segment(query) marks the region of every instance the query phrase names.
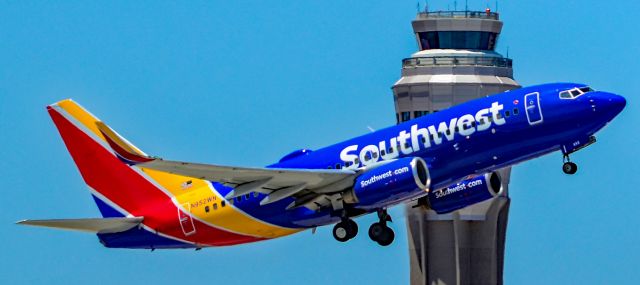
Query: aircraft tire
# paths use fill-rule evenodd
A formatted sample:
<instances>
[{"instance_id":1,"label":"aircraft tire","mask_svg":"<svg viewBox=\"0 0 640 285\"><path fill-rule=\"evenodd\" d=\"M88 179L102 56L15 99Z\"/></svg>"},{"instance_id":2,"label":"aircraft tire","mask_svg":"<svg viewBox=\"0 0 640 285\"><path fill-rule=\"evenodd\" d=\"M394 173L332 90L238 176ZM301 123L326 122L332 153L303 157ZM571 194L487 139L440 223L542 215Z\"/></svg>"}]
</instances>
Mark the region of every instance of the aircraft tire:
<instances>
[{"instance_id":1,"label":"aircraft tire","mask_svg":"<svg viewBox=\"0 0 640 285\"><path fill-rule=\"evenodd\" d=\"M566 174L572 175L576 173L578 169L577 165L575 163L571 162L565 162L563 165L563 172Z\"/></svg>"},{"instance_id":2,"label":"aircraft tire","mask_svg":"<svg viewBox=\"0 0 640 285\"><path fill-rule=\"evenodd\" d=\"M358 233L358 226L356 222L350 219L348 220L347 221L348 226L347 228L349 232L349 239L351 239L355 237Z\"/></svg>"},{"instance_id":3,"label":"aircraft tire","mask_svg":"<svg viewBox=\"0 0 640 285\"><path fill-rule=\"evenodd\" d=\"M387 246L391 244L394 240L395 236L393 229L392 229L389 227L385 226L384 229L384 233L377 242L378 242L379 245L383 246Z\"/></svg>"},{"instance_id":4,"label":"aircraft tire","mask_svg":"<svg viewBox=\"0 0 640 285\"><path fill-rule=\"evenodd\" d=\"M353 238L357 235L358 230L358 226L357 225L354 221L349 219L338 223L334 226L333 231L333 235L335 239L341 242L345 242Z\"/></svg>"}]
</instances>

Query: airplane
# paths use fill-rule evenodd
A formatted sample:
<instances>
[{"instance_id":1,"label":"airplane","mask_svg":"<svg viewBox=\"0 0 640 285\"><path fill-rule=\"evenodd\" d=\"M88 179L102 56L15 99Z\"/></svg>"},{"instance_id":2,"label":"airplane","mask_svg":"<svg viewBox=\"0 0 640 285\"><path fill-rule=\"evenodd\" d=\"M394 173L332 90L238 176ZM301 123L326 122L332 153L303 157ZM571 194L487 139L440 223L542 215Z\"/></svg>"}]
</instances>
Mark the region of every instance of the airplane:
<instances>
[{"instance_id":1,"label":"airplane","mask_svg":"<svg viewBox=\"0 0 640 285\"><path fill-rule=\"evenodd\" d=\"M200 248L233 245L273 239L322 226L334 224L333 237L340 242L349 241L358 234L358 225L352 218L376 212L379 219L368 228L369 238L383 247L393 243L395 234L388 224L392 220L386 210L395 205L413 201L440 214L446 214L500 195L503 190L500 176L497 170L557 151L563 154L563 172L575 174L578 166L569 160L571 154L595 142L595 133L605 126L625 108L626 100L620 95L591 89L588 85L571 83L553 83L522 88L481 98L313 151L302 149L291 152L275 163L263 168L227 166L167 160L146 154L78 104L68 98L46 107L96 203L103 218L36 220L22 220L18 224L82 231L95 233L104 247L140 249Z\"/></svg>"}]
</instances>

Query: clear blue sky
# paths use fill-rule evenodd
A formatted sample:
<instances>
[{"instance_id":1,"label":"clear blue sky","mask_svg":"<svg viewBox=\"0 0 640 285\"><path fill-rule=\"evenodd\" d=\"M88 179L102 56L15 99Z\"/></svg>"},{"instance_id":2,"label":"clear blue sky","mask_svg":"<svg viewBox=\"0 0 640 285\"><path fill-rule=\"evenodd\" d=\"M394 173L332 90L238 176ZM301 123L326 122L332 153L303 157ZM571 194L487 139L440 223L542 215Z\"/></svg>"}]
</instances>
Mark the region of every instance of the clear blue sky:
<instances>
[{"instance_id":1,"label":"clear blue sky","mask_svg":"<svg viewBox=\"0 0 640 285\"><path fill-rule=\"evenodd\" d=\"M288 283L321 284L329 283L398 284L408 283L408 252L402 207L392 209L398 240L387 248L378 247L363 234L344 245L333 240L329 227L280 239L235 247L169 251L109 250L102 247L94 235L15 226L13 222L25 218L60 218L95 217L99 214L44 107L62 98L74 98L148 153L174 159L246 166L267 165L293 149L304 147L316 148L367 132L367 126L381 128L395 123L391 86L399 77L401 60L417 48L409 25L416 12L416 1L215 1L191 1L187 4L155 1L3 1L0 7L0 169L4 202L0 215L0 284L55 283L67 284L145 282L156 284L277 284ZM507 284L636 284L640 254L640 193L637 189L640 157L638 92L639 40L637 22L639 1L499 1L499 11L506 24L497 50L514 58L515 78L524 85L560 81L582 82L627 96L628 107L615 122L599 134L599 142L573 156L581 170L571 178L561 172L561 154L555 154L514 167L504 276ZM430 1L433 8L453 7L453 1ZM363 230L374 221L374 216L357 219ZM469 1L472 8L483 9L486 1Z\"/></svg>"}]
</instances>

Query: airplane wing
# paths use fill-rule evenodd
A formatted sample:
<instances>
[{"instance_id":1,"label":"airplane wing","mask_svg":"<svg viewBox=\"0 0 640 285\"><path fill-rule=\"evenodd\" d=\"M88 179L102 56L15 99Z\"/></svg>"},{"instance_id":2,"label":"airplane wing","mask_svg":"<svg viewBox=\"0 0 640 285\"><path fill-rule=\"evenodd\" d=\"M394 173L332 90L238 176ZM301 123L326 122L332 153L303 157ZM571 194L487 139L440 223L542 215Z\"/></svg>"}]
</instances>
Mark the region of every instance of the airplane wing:
<instances>
[{"instance_id":1,"label":"airplane wing","mask_svg":"<svg viewBox=\"0 0 640 285\"><path fill-rule=\"evenodd\" d=\"M157 170L169 173L220 182L235 188L225 198L229 199L253 192L260 192L269 195L259 203L263 205L275 202L291 196L301 198L315 194L328 194L338 192L351 186L354 180L356 172L349 170L333 170L262 168L235 167L183 162L162 160L157 158L150 161L137 164L139 167Z\"/></svg>"},{"instance_id":2,"label":"airplane wing","mask_svg":"<svg viewBox=\"0 0 640 285\"><path fill-rule=\"evenodd\" d=\"M143 221L143 217L132 217L130 218L96 218L74 219L59 219L37 220L24 220L17 222L17 224L24 225L36 226L79 231L94 233L114 233L126 231L138 225Z\"/></svg>"},{"instance_id":3,"label":"airplane wing","mask_svg":"<svg viewBox=\"0 0 640 285\"><path fill-rule=\"evenodd\" d=\"M328 205L331 201L330 195L344 190L352 186L356 176L356 171L341 169L300 169L256 168L225 166L164 160L160 158L149 156L138 150L104 123L98 121L96 125L118 157L124 162L138 167L156 170L174 174L224 183L226 185L234 187L234 190L227 194L225 198L229 199L254 192L260 192L268 195L259 204L264 205L278 201L288 197L293 197L297 200L288 207L291 208L303 206L314 209Z\"/></svg>"}]
</instances>

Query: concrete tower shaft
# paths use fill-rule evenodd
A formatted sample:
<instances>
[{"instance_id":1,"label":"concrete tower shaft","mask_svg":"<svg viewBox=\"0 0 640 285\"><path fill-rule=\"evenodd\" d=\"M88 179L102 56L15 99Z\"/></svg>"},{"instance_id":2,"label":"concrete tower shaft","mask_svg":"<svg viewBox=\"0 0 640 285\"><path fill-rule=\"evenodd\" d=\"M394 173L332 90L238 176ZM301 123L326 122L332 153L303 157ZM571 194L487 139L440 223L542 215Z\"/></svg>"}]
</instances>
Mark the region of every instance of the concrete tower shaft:
<instances>
[{"instance_id":1,"label":"concrete tower shaft","mask_svg":"<svg viewBox=\"0 0 640 285\"><path fill-rule=\"evenodd\" d=\"M396 112L396 119L398 123L425 115L477 98L521 87L513 78L512 60L504 57L495 51L503 24L496 13L488 11L439 11L419 13L412 24L419 50L402 61L402 76L392 87ZM412 284L502 284L504 245L509 206L508 187L511 169L500 170L504 190L504 195L446 215L440 215L414 203L406 206Z\"/></svg>"}]
</instances>

